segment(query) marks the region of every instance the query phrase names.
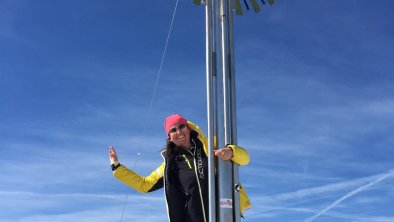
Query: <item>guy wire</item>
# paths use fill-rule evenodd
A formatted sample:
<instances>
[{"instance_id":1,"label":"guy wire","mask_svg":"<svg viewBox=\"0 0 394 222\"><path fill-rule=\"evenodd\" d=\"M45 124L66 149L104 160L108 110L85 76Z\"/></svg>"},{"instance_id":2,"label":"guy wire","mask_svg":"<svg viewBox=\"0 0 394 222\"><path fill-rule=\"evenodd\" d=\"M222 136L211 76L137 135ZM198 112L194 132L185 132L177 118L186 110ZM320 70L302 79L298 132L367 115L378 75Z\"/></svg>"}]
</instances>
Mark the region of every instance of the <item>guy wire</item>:
<instances>
[{"instance_id":1,"label":"guy wire","mask_svg":"<svg viewBox=\"0 0 394 222\"><path fill-rule=\"evenodd\" d=\"M176 0L175 6L173 12L172 18L169 29L164 49L162 55L160 65L157 74L157 76L154 88L150 102L147 114L144 123L143 130L143 134L145 133L147 126L148 121L150 118L150 116L153 104L154 98L156 94L157 89L161 73L162 68L168 45L172 29L175 18L176 13L179 0ZM137 163L140 157L141 144L140 140L137 146L137 156L135 160L133 169L135 169L137 165ZM126 197L126 198L124 202L123 208L120 220L120 222L122 222L125 210L128 201L128 197L129 195L127 192Z\"/></svg>"}]
</instances>

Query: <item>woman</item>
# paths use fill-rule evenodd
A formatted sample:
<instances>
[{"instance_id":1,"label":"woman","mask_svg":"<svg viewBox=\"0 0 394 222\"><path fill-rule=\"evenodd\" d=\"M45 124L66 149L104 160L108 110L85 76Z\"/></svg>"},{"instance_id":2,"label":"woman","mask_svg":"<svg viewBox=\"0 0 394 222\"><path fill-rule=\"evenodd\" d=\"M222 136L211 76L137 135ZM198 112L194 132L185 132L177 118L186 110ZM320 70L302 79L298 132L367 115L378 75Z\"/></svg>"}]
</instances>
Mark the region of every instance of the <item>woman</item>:
<instances>
[{"instance_id":1,"label":"woman","mask_svg":"<svg viewBox=\"0 0 394 222\"><path fill-rule=\"evenodd\" d=\"M115 149L111 146L109 149L109 155L114 176L119 180L129 186L141 192L151 192L164 187L167 206L168 218L170 222L207 222L208 218L208 171L207 140L201 131L198 126L188 121L179 114L174 114L166 118L164 125L165 131L168 137L166 148L161 152L164 159L162 164L148 176L144 177L137 174L119 163ZM249 161L249 155L243 148L233 145L228 145L227 147L214 151L215 156L224 160L230 160L240 165L246 165ZM249 199L241 186L240 195L240 207L241 212L250 207Z\"/></svg>"}]
</instances>

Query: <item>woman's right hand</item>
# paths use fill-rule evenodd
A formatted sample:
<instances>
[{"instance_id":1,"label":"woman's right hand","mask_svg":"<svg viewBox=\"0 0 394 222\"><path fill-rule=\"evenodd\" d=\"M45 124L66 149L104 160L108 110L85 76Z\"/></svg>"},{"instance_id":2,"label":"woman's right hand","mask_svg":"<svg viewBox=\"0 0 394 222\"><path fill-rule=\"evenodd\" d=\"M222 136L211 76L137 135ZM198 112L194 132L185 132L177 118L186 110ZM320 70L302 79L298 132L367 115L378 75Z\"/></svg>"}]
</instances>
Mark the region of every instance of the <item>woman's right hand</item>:
<instances>
[{"instance_id":1,"label":"woman's right hand","mask_svg":"<svg viewBox=\"0 0 394 222\"><path fill-rule=\"evenodd\" d=\"M113 146L111 145L109 148L109 156L111 164L117 163L118 161L118 157L115 150Z\"/></svg>"}]
</instances>

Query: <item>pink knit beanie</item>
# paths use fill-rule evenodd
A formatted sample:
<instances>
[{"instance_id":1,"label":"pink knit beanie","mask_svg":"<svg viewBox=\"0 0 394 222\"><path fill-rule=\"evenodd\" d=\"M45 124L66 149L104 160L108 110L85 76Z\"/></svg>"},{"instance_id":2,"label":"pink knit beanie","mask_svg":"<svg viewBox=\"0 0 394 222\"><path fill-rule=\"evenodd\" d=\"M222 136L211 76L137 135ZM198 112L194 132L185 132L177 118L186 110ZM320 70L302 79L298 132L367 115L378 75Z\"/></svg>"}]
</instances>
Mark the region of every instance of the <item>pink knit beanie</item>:
<instances>
[{"instance_id":1,"label":"pink knit beanie","mask_svg":"<svg viewBox=\"0 0 394 222\"><path fill-rule=\"evenodd\" d=\"M166 134L169 134L169 132L172 126L174 126L176 124L187 124L187 120L179 114L174 114L167 117L164 122L164 126Z\"/></svg>"}]
</instances>

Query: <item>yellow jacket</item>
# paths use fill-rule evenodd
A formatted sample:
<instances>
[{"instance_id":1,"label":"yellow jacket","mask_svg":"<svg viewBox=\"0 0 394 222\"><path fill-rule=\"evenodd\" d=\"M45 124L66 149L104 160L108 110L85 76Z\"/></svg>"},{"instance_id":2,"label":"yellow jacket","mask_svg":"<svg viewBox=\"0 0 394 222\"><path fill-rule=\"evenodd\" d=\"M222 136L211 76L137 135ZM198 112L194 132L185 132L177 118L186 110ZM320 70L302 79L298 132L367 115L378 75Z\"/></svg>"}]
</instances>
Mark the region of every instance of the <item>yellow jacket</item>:
<instances>
[{"instance_id":1,"label":"yellow jacket","mask_svg":"<svg viewBox=\"0 0 394 222\"><path fill-rule=\"evenodd\" d=\"M164 184L164 178L165 160L158 168L157 168L147 176L142 176L129 169L122 165L119 165L113 172L114 176L123 183L131 187L140 192L146 193L162 188ZM233 150L233 156L231 160L235 163L240 165L244 165L248 164L250 159L249 155L246 150L241 147L234 145L230 145L226 146ZM188 122L188 127L194 131L198 132L198 139L203 143L203 147L206 154L208 154L208 146L207 139L204 135L199 127L195 124L191 122ZM243 187L240 185L240 209L241 213L245 210L251 207L249 199Z\"/></svg>"}]
</instances>

